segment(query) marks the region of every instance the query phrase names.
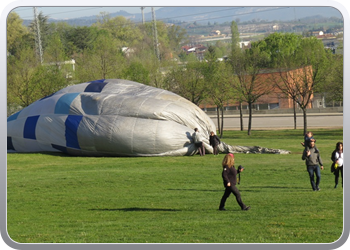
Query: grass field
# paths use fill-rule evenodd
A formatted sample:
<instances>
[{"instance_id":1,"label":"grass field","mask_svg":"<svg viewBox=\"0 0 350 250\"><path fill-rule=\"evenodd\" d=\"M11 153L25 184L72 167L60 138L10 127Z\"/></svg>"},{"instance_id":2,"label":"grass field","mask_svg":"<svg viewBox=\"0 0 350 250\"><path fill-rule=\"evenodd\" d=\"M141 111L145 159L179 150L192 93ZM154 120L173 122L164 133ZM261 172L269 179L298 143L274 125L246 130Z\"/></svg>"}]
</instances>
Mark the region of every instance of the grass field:
<instances>
[{"instance_id":1,"label":"grass field","mask_svg":"<svg viewBox=\"0 0 350 250\"><path fill-rule=\"evenodd\" d=\"M233 196L229 197L226 204L227 211L219 211L218 206L224 190L221 177L221 163L223 155L216 156L160 157L123 158L105 157L72 157L61 154L19 153L7 155L7 225L8 233L12 240L21 243L273 243L330 243L339 239L343 230L343 191L341 187L334 190L334 177L330 170L331 161L330 156L337 141L342 141L344 130L320 130L313 131L326 169L322 171L321 191L317 192L312 191L305 165L301 158L302 147L300 143L303 137L301 130L253 131L249 138L244 131L225 131L223 141L231 145L258 146L291 150L290 155L257 154L235 154L236 164L245 166L245 170L241 175L241 182L238 186L245 204L252 206L250 211L241 211Z\"/></svg>"}]
</instances>

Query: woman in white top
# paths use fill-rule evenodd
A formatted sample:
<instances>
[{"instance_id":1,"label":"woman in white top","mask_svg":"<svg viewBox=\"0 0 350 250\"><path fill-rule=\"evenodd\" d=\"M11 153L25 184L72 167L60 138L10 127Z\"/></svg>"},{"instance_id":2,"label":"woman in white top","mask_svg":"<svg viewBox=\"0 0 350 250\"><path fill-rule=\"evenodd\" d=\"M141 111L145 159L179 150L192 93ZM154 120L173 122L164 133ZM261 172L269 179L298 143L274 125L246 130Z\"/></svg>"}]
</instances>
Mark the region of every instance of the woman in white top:
<instances>
[{"instance_id":1,"label":"woman in white top","mask_svg":"<svg viewBox=\"0 0 350 250\"><path fill-rule=\"evenodd\" d=\"M339 177L339 173L341 174L342 180L342 188L343 186L343 144L342 142L338 142L336 145L336 149L333 151L332 156L332 160L334 164L335 169L334 173L335 177L335 187L333 188L337 188Z\"/></svg>"},{"instance_id":2,"label":"woman in white top","mask_svg":"<svg viewBox=\"0 0 350 250\"><path fill-rule=\"evenodd\" d=\"M195 128L194 131L195 131L192 135L193 140L196 147L197 147L200 154L200 156L204 156L205 155L205 151L204 144L203 145L201 134L200 136L198 128Z\"/></svg>"}]
</instances>

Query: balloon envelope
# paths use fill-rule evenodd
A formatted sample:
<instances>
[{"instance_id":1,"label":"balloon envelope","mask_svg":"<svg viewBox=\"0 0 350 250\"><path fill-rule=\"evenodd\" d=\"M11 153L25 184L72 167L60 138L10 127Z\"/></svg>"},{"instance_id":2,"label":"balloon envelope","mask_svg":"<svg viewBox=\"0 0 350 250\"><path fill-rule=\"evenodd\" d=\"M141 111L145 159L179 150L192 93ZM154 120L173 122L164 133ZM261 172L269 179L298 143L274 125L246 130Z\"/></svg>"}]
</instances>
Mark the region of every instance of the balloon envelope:
<instances>
[{"instance_id":1,"label":"balloon envelope","mask_svg":"<svg viewBox=\"0 0 350 250\"><path fill-rule=\"evenodd\" d=\"M117 79L109 79L83 83L67 87L51 95L37 101L7 118L7 141L8 151L23 152L50 152L59 151L74 155L99 156L161 156L192 155L198 152L192 141L193 128L199 128L206 148L210 153L211 149L208 139L211 131L216 131L213 121L197 106L180 96L168 91L130 81Z\"/></svg>"}]
</instances>

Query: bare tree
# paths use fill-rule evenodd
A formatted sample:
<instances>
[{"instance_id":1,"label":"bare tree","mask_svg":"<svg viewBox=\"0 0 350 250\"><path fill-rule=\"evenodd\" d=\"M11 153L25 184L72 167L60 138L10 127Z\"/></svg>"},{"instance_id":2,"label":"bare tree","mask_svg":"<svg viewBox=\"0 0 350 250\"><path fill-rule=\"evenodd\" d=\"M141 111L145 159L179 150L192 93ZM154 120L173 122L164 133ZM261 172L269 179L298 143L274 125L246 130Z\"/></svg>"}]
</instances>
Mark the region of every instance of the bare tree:
<instances>
[{"instance_id":1,"label":"bare tree","mask_svg":"<svg viewBox=\"0 0 350 250\"><path fill-rule=\"evenodd\" d=\"M248 135L251 135L252 119L252 111L253 105L261 96L266 95L270 93L273 87L271 80L268 75L263 72L264 61L266 60L266 56L260 52L258 48L254 48L245 51L239 59L235 60L233 67L235 76L237 77L237 81L235 81L233 87L237 93L240 99L248 104L249 115L248 124Z\"/></svg>"},{"instance_id":2,"label":"bare tree","mask_svg":"<svg viewBox=\"0 0 350 250\"><path fill-rule=\"evenodd\" d=\"M307 129L306 109L310 106L310 102L313 96L312 70L311 66L301 68L292 70L283 70L285 71L280 70L278 77L274 76L273 78L275 86L285 95L293 100L293 104L296 103L303 112L304 124L304 135ZM295 104L294 107L294 124L296 123L295 112Z\"/></svg>"},{"instance_id":3,"label":"bare tree","mask_svg":"<svg viewBox=\"0 0 350 250\"><path fill-rule=\"evenodd\" d=\"M327 79L329 64L327 53L323 46L322 42L313 37L305 38L300 41L300 45L294 54L283 58L280 62L279 74L280 80L274 80L276 86L296 103L303 112L303 119L304 135L307 131L307 109L311 107L311 103L314 93L318 86L322 85Z\"/></svg>"}]
</instances>

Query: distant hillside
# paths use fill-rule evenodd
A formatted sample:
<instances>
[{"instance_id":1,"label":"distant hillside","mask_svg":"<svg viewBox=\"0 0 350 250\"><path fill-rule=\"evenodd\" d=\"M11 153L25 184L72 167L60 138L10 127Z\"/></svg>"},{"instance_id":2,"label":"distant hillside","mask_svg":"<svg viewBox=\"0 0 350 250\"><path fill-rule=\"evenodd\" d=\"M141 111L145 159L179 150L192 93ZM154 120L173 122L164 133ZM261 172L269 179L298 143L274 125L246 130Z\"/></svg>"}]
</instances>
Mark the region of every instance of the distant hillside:
<instances>
[{"instance_id":1,"label":"distant hillside","mask_svg":"<svg viewBox=\"0 0 350 250\"><path fill-rule=\"evenodd\" d=\"M315 17L333 17L342 18L341 13L336 9L332 7L164 7L155 11L157 21L158 20L163 20L164 22L179 23L183 22L212 23L216 22L219 23L230 22L233 20L243 22L255 20L256 21L291 21ZM93 16L62 20L49 19L49 22L60 22L64 21L73 26L89 26L96 22L97 15ZM142 20L141 9L139 14L131 14L124 11L120 11L115 13L109 13L111 17L119 16L123 16L135 22L141 22ZM148 12L151 7L147 7L146 9L148 13L145 13L145 21L152 21L152 16L151 12ZM23 24L27 25L32 20L25 20Z\"/></svg>"},{"instance_id":2,"label":"distant hillside","mask_svg":"<svg viewBox=\"0 0 350 250\"><path fill-rule=\"evenodd\" d=\"M287 21L319 15L325 17L335 17L342 18L341 13L336 9L328 7L262 7L165 7L167 8L162 8L156 11L156 19L177 20L187 22L194 22L194 21L207 23L208 21L221 23L238 19L242 22L254 20L279 21ZM150 14L147 18L151 19Z\"/></svg>"}]
</instances>

